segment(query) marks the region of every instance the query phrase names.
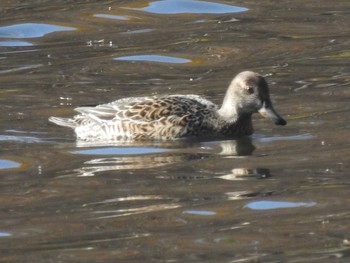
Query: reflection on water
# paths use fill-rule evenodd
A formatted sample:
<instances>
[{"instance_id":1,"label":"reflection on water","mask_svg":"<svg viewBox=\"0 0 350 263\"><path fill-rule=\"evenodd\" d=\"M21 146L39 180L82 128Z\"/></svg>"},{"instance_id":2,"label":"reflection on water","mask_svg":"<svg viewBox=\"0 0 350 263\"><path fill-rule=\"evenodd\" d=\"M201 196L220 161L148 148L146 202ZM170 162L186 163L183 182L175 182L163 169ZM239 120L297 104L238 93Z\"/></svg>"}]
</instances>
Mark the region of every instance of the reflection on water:
<instances>
[{"instance_id":1,"label":"reflection on water","mask_svg":"<svg viewBox=\"0 0 350 263\"><path fill-rule=\"evenodd\" d=\"M0 38L36 38L44 36L50 33L62 31L68 31L75 30L75 28L63 26L53 25L49 24L29 23L25 23L23 24L19 24L7 26L0 27Z\"/></svg>"},{"instance_id":2,"label":"reflection on water","mask_svg":"<svg viewBox=\"0 0 350 263\"><path fill-rule=\"evenodd\" d=\"M183 211L183 214L192 215L205 216L209 216L216 215L216 212L215 211L205 210L187 210Z\"/></svg>"},{"instance_id":3,"label":"reflection on water","mask_svg":"<svg viewBox=\"0 0 350 263\"><path fill-rule=\"evenodd\" d=\"M10 237L11 235L11 233L5 231L1 231L0 229L0 238L5 237Z\"/></svg>"},{"instance_id":4,"label":"reflection on water","mask_svg":"<svg viewBox=\"0 0 350 263\"><path fill-rule=\"evenodd\" d=\"M33 46L33 44L29 42L23 41L0 41L0 46L7 47L12 47L10 46L19 47Z\"/></svg>"},{"instance_id":5,"label":"reflection on water","mask_svg":"<svg viewBox=\"0 0 350 263\"><path fill-rule=\"evenodd\" d=\"M209 142L198 142L198 148L190 148L188 142L184 141L178 141L178 148L174 148L175 142L171 143L161 142L155 143L155 147L151 147L152 143L147 147L138 145L139 143L126 142L118 147L104 147L92 148L70 151L72 154L97 156L99 157L85 161L83 166L74 170L74 174L70 172L68 176L94 176L98 173L109 171L128 170L135 170L155 168L185 162L191 160L203 160L209 158L212 154L225 155L226 157L245 156L251 154L255 148L251 143L250 138L243 138L238 140L217 141ZM84 141L79 145L83 148ZM85 147L92 146L89 142ZM168 144L172 148L165 148ZM246 175L239 174L237 177ZM161 178L166 179L166 175ZM223 175L222 179L227 178ZM108 157L101 158L104 155ZM184 146L187 148L180 148ZM265 170L260 169L261 172ZM195 143L192 147L196 145Z\"/></svg>"},{"instance_id":6,"label":"reflection on water","mask_svg":"<svg viewBox=\"0 0 350 263\"><path fill-rule=\"evenodd\" d=\"M203 149L208 149L220 155L227 155L227 157L232 156L244 156L251 155L255 149L255 147L252 143L252 141L250 137L245 137L234 140L213 141L205 142L201 142L201 145Z\"/></svg>"},{"instance_id":7,"label":"reflection on water","mask_svg":"<svg viewBox=\"0 0 350 263\"><path fill-rule=\"evenodd\" d=\"M141 196L131 196L111 199L103 200L99 202L89 203L82 205L88 208L95 207L91 215L91 219L104 219L111 218L124 217L133 215L153 212L166 210L179 208L180 206L179 204L169 203L169 198L165 196L147 195ZM145 202L166 202L164 203L152 204L148 205L133 207L117 209L112 208L116 205L119 205L126 202L136 202L136 206L140 201Z\"/></svg>"},{"instance_id":8,"label":"reflection on water","mask_svg":"<svg viewBox=\"0 0 350 263\"><path fill-rule=\"evenodd\" d=\"M164 0L158 1L149 2L146 7L140 8L133 8L127 7L127 8L136 10L140 10L152 13L161 14L181 14L185 13L202 14L217 14L234 13L247 11L246 8L223 4L207 1L185 0Z\"/></svg>"},{"instance_id":9,"label":"reflection on water","mask_svg":"<svg viewBox=\"0 0 350 263\"><path fill-rule=\"evenodd\" d=\"M0 74L12 73L17 72L33 69L38 68L44 66L41 64L32 64L30 65L22 66L14 68L2 70L0 70Z\"/></svg>"},{"instance_id":10,"label":"reflection on water","mask_svg":"<svg viewBox=\"0 0 350 263\"><path fill-rule=\"evenodd\" d=\"M5 169L16 168L20 166L22 164L9 160L0 159L0 169Z\"/></svg>"},{"instance_id":11,"label":"reflection on water","mask_svg":"<svg viewBox=\"0 0 350 263\"><path fill-rule=\"evenodd\" d=\"M95 14L94 17L101 18L111 19L118 20L129 20L132 18L128 16L115 15L105 14Z\"/></svg>"},{"instance_id":12,"label":"reflection on water","mask_svg":"<svg viewBox=\"0 0 350 263\"><path fill-rule=\"evenodd\" d=\"M180 205L174 204L159 204L157 205L153 205L145 206L134 208L121 209L113 210L102 210L96 209L92 212L93 216L91 219L99 220L104 219L108 219L122 217L130 216L140 214L148 213L152 212L163 211L171 209L175 209L180 207Z\"/></svg>"},{"instance_id":13,"label":"reflection on water","mask_svg":"<svg viewBox=\"0 0 350 263\"><path fill-rule=\"evenodd\" d=\"M265 194L257 192L245 191L236 191L232 192L226 192L225 194L227 198L227 200L238 200L249 199L260 196L264 196Z\"/></svg>"},{"instance_id":14,"label":"reflection on water","mask_svg":"<svg viewBox=\"0 0 350 263\"><path fill-rule=\"evenodd\" d=\"M174 164L184 161L192 157L188 157L181 155L162 155L158 156L152 155L135 156L130 156L103 158L98 158L89 160L84 162L84 164L81 168L75 169L74 173L69 173L69 176L73 175L82 176L93 176L98 175L98 173L109 171L128 170L132 170L147 169Z\"/></svg>"},{"instance_id":15,"label":"reflection on water","mask_svg":"<svg viewBox=\"0 0 350 263\"><path fill-rule=\"evenodd\" d=\"M255 210L268 210L273 209L290 208L307 207L311 207L316 205L316 203L314 202L297 202L277 201L255 201L247 204L245 207Z\"/></svg>"},{"instance_id":16,"label":"reflection on water","mask_svg":"<svg viewBox=\"0 0 350 263\"><path fill-rule=\"evenodd\" d=\"M173 155L159 156L155 156L147 156L139 157L141 156L127 157L120 157L102 158L94 159L84 162L84 166L76 170L75 170L79 176L93 176L100 172L118 170L146 169L173 164L186 160L186 156Z\"/></svg>"},{"instance_id":17,"label":"reflection on water","mask_svg":"<svg viewBox=\"0 0 350 263\"><path fill-rule=\"evenodd\" d=\"M17 24L5 26L0 26L0 47L26 47L36 45L28 41L12 40L15 39L38 38L51 33L63 31L69 31L76 30L75 28L50 24L34 23L25 23L21 24ZM1 74L2 73L10 72L7 70L1 70ZM20 68L21 70L25 67L21 66Z\"/></svg>"},{"instance_id":18,"label":"reflection on water","mask_svg":"<svg viewBox=\"0 0 350 263\"><path fill-rule=\"evenodd\" d=\"M270 173L269 169L260 168L254 169L238 168L234 168L230 174L224 175L217 177L226 180L231 180L235 181L240 180L262 179L266 179L266 178L270 177Z\"/></svg>"},{"instance_id":19,"label":"reflection on water","mask_svg":"<svg viewBox=\"0 0 350 263\"><path fill-rule=\"evenodd\" d=\"M255 139L260 142L271 142L275 141L292 140L309 140L313 138L314 138L314 136L310 134L302 134L298 135L282 136L274 136L270 137L255 135L254 136Z\"/></svg>"},{"instance_id":20,"label":"reflection on water","mask_svg":"<svg viewBox=\"0 0 350 263\"><path fill-rule=\"evenodd\" d=\"M146 29L148 28L144 29L134 30L129 30L125 32L120 33L123 35L135 34L146 33L148 33L156 30L154 29Z\"/></svg>"},{"instance_id":21,"label":"reflection on water","mask_svg":"<svg viewBox=\"0 0 350 263\"><path fill-rule=\"evenodd\" d=\"M190 63L191 61L192 60L182 58L166 56L158 55L135 55L131 56L127 56L119 57L115 58L115 60L130 61L147 61L165 63Z\"/></svg>"},{"instance_id":22,"label":"reflection on water","mask_svg":"<svg viewBox=\"0 0 350 263\"><path fill-rule=\"evenodd\" d=\"M22 135L24 136L18 135L20 136L14 135L0 135L0 141L13 141L27 143L33 143L46 142L50 141L48 139L32 136Z\"/></svg>"},{"instance_id":23,"label":"reflection on water","mask_svg":"<svg viewBox=\"0 0 350 263\"><path fill-rule=\"evenodd\" d=\"M170 150L159 148L139 147L108 147L106 148L100 148L84 150L73 151L71 152L77 154L90 155L139 155L157 153L167 152Z\"/></svg>"}]
</instances>

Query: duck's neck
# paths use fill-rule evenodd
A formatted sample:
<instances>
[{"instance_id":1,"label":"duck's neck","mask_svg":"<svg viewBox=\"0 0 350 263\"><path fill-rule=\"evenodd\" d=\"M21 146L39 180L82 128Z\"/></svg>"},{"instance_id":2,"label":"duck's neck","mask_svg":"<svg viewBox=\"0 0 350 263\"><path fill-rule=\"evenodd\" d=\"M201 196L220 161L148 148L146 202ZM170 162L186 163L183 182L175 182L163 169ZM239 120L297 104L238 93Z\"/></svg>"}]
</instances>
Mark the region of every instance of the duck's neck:
<instances>
[{"instance_id":1,"label":"duck's neck","mask_svg":"<svg viewBox=\"0 0 350 263\"><path fill-rule=\"evenodd\" d=\"M237 106L238 105L236 105L230 101L229 102L226 95L223 102L223 103L221 107L218 111L218 113L222 119L228 122L235 122L238 120L239 112Z\"/></svg>"},{"instance_id":2,"label":"duck's neck","mask_svg":"<svg viewBox=\"0 0 350 263\"><path fill-rule=\"evenodd\" d=\"M243 113L240 109L239 105L237 105L230 100L230 102L225 96L222 106L218 111L221 121L222 128L221 133L225 135L239 136L242 135L248 135L252 134L253 130L252 121L252 114Z\"/></svg>"},{"instance_id":3,"label":"duck's neck","mask_svg":"<svg viewBox=\"0 0 350 263\"><path fill-rule=\"evenodd\" d=\"M251 114L244 114L246 115L241 115L237 116L237 115L232 119L223 120L221 124L221 129L220 133L226 136L239 136L250 135L253 133L252 116Z\"/></svg>"}]
</instances>

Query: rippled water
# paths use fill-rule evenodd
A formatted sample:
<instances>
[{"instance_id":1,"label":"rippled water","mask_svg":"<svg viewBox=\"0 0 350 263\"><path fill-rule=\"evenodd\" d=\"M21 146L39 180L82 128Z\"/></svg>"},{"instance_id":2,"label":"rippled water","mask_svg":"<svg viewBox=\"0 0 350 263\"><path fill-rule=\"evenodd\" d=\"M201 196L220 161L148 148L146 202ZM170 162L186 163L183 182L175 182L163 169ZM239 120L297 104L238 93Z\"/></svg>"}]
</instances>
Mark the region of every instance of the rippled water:
<instances>
[{"instance_id":1,"label":"rippled water","mask_svg":"<svg viewBox=\"0 0 350 263\"><path fill-rule=\"evenodd\" d=\"M127 56L119 57L115 58L115 60L119 60L130 61L134 62L137 61L148 61L152 62L169 63L188 63L192 61L187 59L176 57L165 56L159 55L136 55L134 56Z\"/></svg>"},{"instance_id":2,"label":"rippled water","mask_svg":"<svg viewBox=\"0 0 350 263\"><path fill-rule=\"evenodd\" d=\"M53 32L66 31L74 30L74 28L47 24L31 23L26 23L22 24L19 24L7 26L0 27L0 38L10 38L8 39L17 38L35 38L42 37Z\"/></svg>"},{"instance_id":3,"label":"rippled water","mask_svg":"<svg viewBox=\"0 0 350 263\"><path fill-rule=\"evenodd\" d=\"M216 1L167 0L159 1L30 1L6 1L0 4L0 101L1 105L0 140L0 188L0 262L7 262L261 262L348 262L350 253L349 128L350 66L349 34L350 14L348 1ZM104 103L123 97L161 94L194 93L203 95L220 104L230 79L238 72L247 69L257 71L268 78L275 107L289 121L286 127L278 127L256 116L254 122L256 133L251 137L234 140L211 140L107 144L77 143L71 130L51 125L47 120L49 116L72 116L74 107Z\"/></svg>"},{"instance_id":4,"label":"rippled water","mask_svg":"<svg viewBox=\"0 0 350 263\"><path fill-rule=\"evenodd\" d=\"M245 8L213 2L204 1L188 0L162 0L158 1L148 2L145 7L139 8L124 7L124 8L137 10L144 11L157 14L187 14L185 13L192 14L221 14L230 13L243 12L247 10L247 8ZM135 4L139 5L140 3Z\"/></svg>"}]
</instances>

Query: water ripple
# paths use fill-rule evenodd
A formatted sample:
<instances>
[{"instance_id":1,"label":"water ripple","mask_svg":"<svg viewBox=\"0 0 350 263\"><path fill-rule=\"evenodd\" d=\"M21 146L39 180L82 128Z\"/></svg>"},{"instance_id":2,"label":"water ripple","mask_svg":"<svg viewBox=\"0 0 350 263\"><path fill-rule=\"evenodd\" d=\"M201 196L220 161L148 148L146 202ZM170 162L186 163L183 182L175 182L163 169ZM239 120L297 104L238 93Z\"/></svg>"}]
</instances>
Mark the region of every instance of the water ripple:
<instances>
[{"instance_id":1,"label":"water ripple","mask_svg":"<svg viewBox=\"0 0 350 263\"><path fill-rule=\"evenodd\" d=\"M310 134L303 134L299 135L283 136L281 136L265 137L257 135L254 135L255 139L256 139L260 142L267 142L282 141L286 141L293 140L291 141L300 140L309 140L314 138L314 136Z\"/></svg>"},{"instance_id":2,"label":"water ripple","mask_svg":"<svg viewBox=\"0 0 350 263\"><path fill-rule=\"evenodd\" d=\"M26 136L22 136L4 135L0 135L0 141L13 141L25 143L35 143L50 142L50 139L38 138L39 137Z\"/></svg>"},{"instance_id":3,"label":"water ripple","mask_svg":"<svg viewBox=\"0 0 350 263\"><path fill-rule=\"evenodd\" d=\"M98 215L102 214L106 214L104 215L95 217L92 219L98 219L96 220L104 219L121 217L134 215L139 214L148 213L158 211L162 211L171 209L175 209L180 207L180 205L176 204L159 204L155 205L144 206L133 208L129 208L113 210L109 210L93 211L92 214Z\"/></svg>"},{"instance_id":4,"label":"water ripple","mask_svg":"<svg viewBox=\"0 0 350 263\"><path fill-rule=\"evenodd\" d=\"M134 155L147 154L160 153L169 151L170 150L161 148L141 147L108 147L106 148L98 148L94 149L82 150L72 151L71 153L77 154L88 155Z\"/></svg>"},{"instance_id":5,"label":"water ripple","mask_svg":"<svg viewBox=\"0 0 350 263\"><path fill-rule=\"evenodd\" d=\"M191 60L183 58L173 57L169 56L157 55L133 55L131 56L125 56L114 58L114 60L131 61L146 61L164 63L180 63L178 64L185 63L189 63L192 61Z\"/></svg>"},{"instance_id":6,"label":"water ripple","mask_svg":"<svg viewBox=\"0 0 350 263\"><path fill-rule=\"evenodd\" d=\"M69 31L76 30L75 28L71 27L61 26L49 24L31 23L22 23L24 24L19 24L0 27L0 38L35 38L42 37L50 33L61 31Z\"/></svg>"},{"instance_id":7,"label":"water ripple","mask_svg":"<svg viewBox=\"0 0 350 263\"><path fill-rule=\"evenodd\" d=\"M3 159L0 159L0 169L6 169L17 168L21 166L21 164L17 162L12 161Z\"/></svg>"},{"instance_id":8,"label":"water ripple","mask_svg":"<svg viewBox=\"0 0 350 263\"><path fill-rule=\"evenodd\" d=\"M160 14L184 14L188 13L197 14L218 14L233 13L244 12L248 10L247 8L211 2L206 1L186 0L165 0L161 1L157 1L149 2L146 7L141 8L123 7L128 9L144 11L146 12Z\"/></svg>"},{"instance_id":9,"label":"water ripple","mask_svg":"<svg viewBox=\"0 0 350 263\"><path fill-rule=\"evenodd\" d=\"M297 202L279 201L254 201L256 202L251 202L246 205L245 207L255 210L269 210L273 209L290 208L307 207L311 207L316 205L316 203L311 201L312 202Z\"/></svg>"},{"instance_id":10,"label":"water ripple","mask_svg":"<svg viewBox=\"0 0 350 263\"><path fill-rule=\"evenodd\" d=\"M132 18L128 16L115 15L103 14L95 14L94 17L101 18L111 19L116 20L129 20Z\"/></svg>"},{"instance_id":11,"label":"water ripple","mask_svg":"<svg viewBox=\"0 0 350 263\"><path fill-rule=\"evenodd\" d=\"M215 211L209 210L186 210L182 212L184 213L183 214L191 215L208 216L216 215L217 213Z\"/></svg>"},{"instance_id":12,"label":"water ripple","mask_svg":"<svg viewBox=\"0 0 350 263\"><path fill-rule=\"evenodd\" d=\"M29 42L23 41L0 41L0 46L5 47L20 47L33 46L33 44Z\"/></svg>"},{"instance_id":13,"label":"water ripple","mask_svg":"<svg viewBox=\"0 0 350 263\"><path fill-rule=\"evenodd\" d=\"M8 237L12 236L12 234L8 232L4 231L0 231L0 238L3 237Z\"/></svg>"}]
</instances>

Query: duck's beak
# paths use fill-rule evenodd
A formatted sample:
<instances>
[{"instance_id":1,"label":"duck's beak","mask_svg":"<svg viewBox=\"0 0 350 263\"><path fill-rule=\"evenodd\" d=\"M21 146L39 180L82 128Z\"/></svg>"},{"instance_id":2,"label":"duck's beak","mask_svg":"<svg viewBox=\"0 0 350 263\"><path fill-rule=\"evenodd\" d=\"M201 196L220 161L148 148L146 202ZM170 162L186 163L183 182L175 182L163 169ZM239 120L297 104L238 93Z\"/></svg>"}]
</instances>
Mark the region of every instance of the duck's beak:
<instances>
[{"instance_id":1,"label":"duck's beak","mask_svg":"<svg viewBox=\"0 0 350 263\"><path fill-rule=\"evenodd\" d=\"M273 108L271 103L268 103L264 102L262 108L259 110L257 111L265 118L267 118L273 120L276 125L283 125L283 126L287 124L287 123Z\"/></svg>"}]
</instances>

